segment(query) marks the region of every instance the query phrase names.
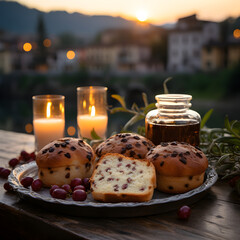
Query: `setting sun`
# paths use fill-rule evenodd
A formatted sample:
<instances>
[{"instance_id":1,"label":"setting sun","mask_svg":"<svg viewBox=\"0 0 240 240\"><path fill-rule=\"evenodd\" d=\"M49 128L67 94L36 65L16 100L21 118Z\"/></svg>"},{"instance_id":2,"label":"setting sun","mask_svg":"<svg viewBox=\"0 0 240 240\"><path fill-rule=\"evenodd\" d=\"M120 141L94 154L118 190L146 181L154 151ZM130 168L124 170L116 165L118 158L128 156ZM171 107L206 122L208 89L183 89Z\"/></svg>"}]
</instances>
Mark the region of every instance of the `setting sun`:
<instances>
[{"instance_id":1,"label":"setting sun","mask_svg":"<svg viewBox=\"0 0 240 240\"><path fill-rule=\"evenodd\" d=\"M141 22L143 22L147 20L148 19L148 15L147 11L143 10L145 9L141 9L137 11L136 14L136 18Z\"/></svg>"}]
</instances>

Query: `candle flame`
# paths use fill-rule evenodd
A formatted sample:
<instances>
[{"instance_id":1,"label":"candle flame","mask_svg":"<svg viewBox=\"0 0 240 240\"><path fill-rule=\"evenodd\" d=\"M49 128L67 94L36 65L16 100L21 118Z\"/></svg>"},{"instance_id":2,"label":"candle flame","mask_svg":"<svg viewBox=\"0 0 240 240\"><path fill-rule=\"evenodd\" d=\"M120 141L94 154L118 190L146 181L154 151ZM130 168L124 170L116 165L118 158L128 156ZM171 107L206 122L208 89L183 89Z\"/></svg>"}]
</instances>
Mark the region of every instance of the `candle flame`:
<instances>
[{"instance_id":1,"label":"candle flame","mask_svg":"<svg viewBox=\"0 0 240 240\"><path fill-rule=\"evenodd\" d=\"M91 115L92 117L95 116L95 106L92 106L91 109Z\"/></svg>"},{"instance_id":2,"label":"candle flame","mask_svg":"<svg viewBox=\"0 0 240 240\"><path fill-rule=\"evenodd\" d=\"M51 108L52 102L48 102L47 104L46 117L49 118L51 117Z\"/></svg>"}]
</instances>

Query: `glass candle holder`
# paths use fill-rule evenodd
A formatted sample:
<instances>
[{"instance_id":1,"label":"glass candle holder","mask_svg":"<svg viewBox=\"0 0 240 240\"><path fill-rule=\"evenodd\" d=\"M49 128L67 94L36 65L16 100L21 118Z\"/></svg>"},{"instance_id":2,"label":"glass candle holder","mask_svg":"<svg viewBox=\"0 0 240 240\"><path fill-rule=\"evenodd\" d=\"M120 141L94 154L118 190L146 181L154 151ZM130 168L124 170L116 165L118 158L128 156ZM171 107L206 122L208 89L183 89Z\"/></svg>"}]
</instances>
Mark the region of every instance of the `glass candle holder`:
<instances>
[{"instance_id":1,"label":"glass candle holder","mask_svg":"<svg viewBox=\"0 0 240 240\"><path fill-rule=\"evenodd\" d=\"M105 139L106 137L106 133L108 120L107 109L107 88L98 86L91 86L87 87L77 87L77 103L78 111L77 115L78 131L79 137L84 138L92 139L91 133L93 129L100 138Z\"/></svg>"},{"instance_id":2,"label":"glass candle holder","mask_svg":"<svg viewBox=\"0 0 240 240\"><path fill-rule=\"evenodd\" d=\"M65 97L61 95L38 95L33 97L33 123L35 138L35 144L37 152L50 142L57 139L64 137L65 121L65 116L64 112L65 106Z\"/></svg>"}]
</instances>

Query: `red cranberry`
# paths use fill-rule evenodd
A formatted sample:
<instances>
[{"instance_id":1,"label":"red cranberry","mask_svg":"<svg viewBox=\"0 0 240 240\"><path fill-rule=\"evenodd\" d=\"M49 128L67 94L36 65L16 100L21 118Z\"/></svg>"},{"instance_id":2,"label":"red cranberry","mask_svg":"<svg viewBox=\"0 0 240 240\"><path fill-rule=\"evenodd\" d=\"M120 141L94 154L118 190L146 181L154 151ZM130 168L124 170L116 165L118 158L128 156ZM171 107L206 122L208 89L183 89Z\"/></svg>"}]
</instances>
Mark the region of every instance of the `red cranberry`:
<instances>
[{"instance_id":1,"label":"red cranberry","mask_svg":"<svg viewBox=\"0 0 240 240\"><path fill-rule=\"evenodd\" d=\"M82 201L86 200L87 196L86 192L83 190L77 189L79 190L75 190L73 193L72 198L74 201Z\"/></svg>"},{"instance_id":2,"label":"red cranberry","mask_svg":"<svg viewBox=\"0 0 240 240\"><path fill-rule=\"evenodd\" d=\"M178 217L181 219L188 219L190 215L191 211L190 207L186 206L182 206L178 211Z\"/></svg>"},{"instance_id":3,"label":"red cranberry","mask_svg":"<svg viewBox=\"0 0 240 240\"><path fill-rule=\"evenodd\" d=\"M9 175L9 174L12 172L8 169L3 168L0 173L0 176L3 178L7 179Z\"/></svg>"},{"instance_id":4,"label":"red cranberry","mask_svg":"<svg viewBox=\"0 0 240 240\"><path fill-rule=\"evenodd\" d=\"M10 186L9 182L5 182L7 183L4 183L4 189L7 191L12 191L13 189L11 185Z\"/></svg>"},{"instance_id":5,"label":"red cranberry","mask_svg":"<svg viewBox=\"0 0 240 240\"><path fill-rule=\"evenodd\" d=\"M74 189L75 186L82 185L82 179L80 178L75 178L71 181L71 185L70 183L72 189Z\"/></svg>"},{"instance_id":6,"label":"red cranberry","mask_svg":"<svg viewBox=\"0 0 240 240\"><path fill-rule=\"evenodd\" d=\"M83 180L83 184L86 190L89 190L90 188L90 183L89 178L84 178Z\"/></svg>"},{"instance_id":7,"label":"red cranberry","mask_svg":"<svg viewBox=\"0 0 240 240\"><path fill-rule=\"evenodd\" d=\"M23 150L22 152L21 150L20 156L21 156L24 161L25 159L25 161L30 159L30 154Z\"/></svg>"},{"instance_id":8,"label":"red cranberry","mask_svg":"<svg viewBox=\"0 0 240 240\"><path fill-rule=\"evenodd\" d=\"M33 182L33 178L31 177L26 177L21 180L21 184L26 188L30 186L31 186L32 182Z\"/></svg>"},{"instance_id":9,"label":"red cranberry","mask_svg":"<svg viewBox=\"0 0 240 240\"><path fill-rule=\"evenodd\" d=\"M79 185L75 187L74 186L74 191L77 190L82 190L86 191L85 187L83 185Z\"/></svg>"},{"instance_id":10,"label":"red cranberry","mask_svg":"<svg viewBox=\"0 0 240 240\"><path fill-rule=\"evenodd\" d=\"M50 189L50 194L52 197L52 194L55 189L59 189L60 187L57 185L52 185Z\"/></svg>"},{"instance_id":11,"label":"red cranberry","mask_svg":"<svg viewBox=\"0 0 240 240\"><path fill-rule=\"evenodd\" d=\"M63 184L61 188L63 189L68 193L72 192L71 191L71 186L68 184L64 184L64 186Z\"/></svg>"},{"instance_id":12,"label":"red cranberry","mask_svg":"<svg viewBox=\"0 0 240 240\"><path fill-rule=\"evenodd\" d=\"M36 155L35 152L31 152L33 153L30 153L30 158L34 160L36 159Z\"/></svg>"},{"instance_id":13,"label":"red cranberry","mask_svg":"<svg viewBox=\"0 0 240 240\"><path fill-rule=\"evenodd\" d=\"M33 191L37 191L36 192L41 190L41 189L43 185L42 181L39 179L37 179L33 181L31 185Z\"/></svg>"},{"instance_id":14,"label":"red cranberry","mask_svg":"<svg viewBox=\"0 0 240 240\"><path fill-rule=\"evenodd\" d=\"M64 189L59 188L55 189L52 193L52 197L59 199L66 199L67 195L67 193Z\"/></svg>"},{"instance_id":15,"label":"red cranberry","mask_svg":"<svg viewBox=\"0 0 240 240\"><path fill-rule=\"evenodd\" d=\"M10 166L14 168L19 162L20 161L16 158L14 158L9 161L9 166Z\"/></svg>"}]
</instances>

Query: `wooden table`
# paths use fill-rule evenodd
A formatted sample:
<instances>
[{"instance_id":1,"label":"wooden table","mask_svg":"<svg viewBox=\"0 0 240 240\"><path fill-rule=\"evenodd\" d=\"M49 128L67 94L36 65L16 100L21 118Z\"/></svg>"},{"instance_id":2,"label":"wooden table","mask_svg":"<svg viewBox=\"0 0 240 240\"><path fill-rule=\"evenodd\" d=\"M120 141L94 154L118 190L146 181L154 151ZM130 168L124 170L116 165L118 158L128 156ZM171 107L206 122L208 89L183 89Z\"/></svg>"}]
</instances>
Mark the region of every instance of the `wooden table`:
<instances>
[{"instance_id":1,"label":"wooden table","mask_svg":"<svg viewBox=\"0 0 240 240\"><path fill-rule=\"evenodd\" d=\"M196 203L190 206L192 211L189 220L178 220L176 211L173 211L159 215L145 217L129 218L90 218L76 217L64 215L51 211L51 209L41 208L37 205L22 200L14 193L9 193L4 190L2 186L6 180L0 178L0 239L94 239L120 239L169 239L167 240L176 239L240 239L240 196L235 193L225 182L219 181L214 185L205 197ZM34 136L0 130L0 166L8 167L8 160L19 155L21 150L32 151L34 148Z\"/></svg>"}]
</instances>

